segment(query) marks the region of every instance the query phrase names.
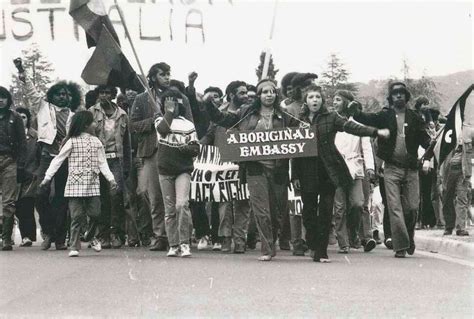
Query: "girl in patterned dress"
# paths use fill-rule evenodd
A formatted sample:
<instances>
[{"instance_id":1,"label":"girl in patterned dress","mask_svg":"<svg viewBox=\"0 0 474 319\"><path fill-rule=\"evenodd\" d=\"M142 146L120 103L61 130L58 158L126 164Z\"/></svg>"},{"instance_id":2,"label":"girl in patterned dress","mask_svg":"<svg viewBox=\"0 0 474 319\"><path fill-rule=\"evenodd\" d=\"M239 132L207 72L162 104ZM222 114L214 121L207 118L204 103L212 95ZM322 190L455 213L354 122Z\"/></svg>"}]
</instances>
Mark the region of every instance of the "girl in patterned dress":
<instances>
[{"instance_id":1,"label":"girl in patterned dress","mask_svg":"<svg viewBox=\"0 0 474 319\"><path fill-rule=\"evenodd\" d=\"M68 160L68 176L64 196L69 198L69 208L71 216L70 243L69 257L77 257L81 248L80 235L81 225L85 224L86 215L91 218L91 225L96 225L94 221L100 214L100 194L99 173L103 174L114 190L116 183L105 159L105 151L103 145L97 137L93 136L96 126L92 113L85 111L79 111L72 117L69 131L60 152L52 161L45 175L44 179L41 183L40 187L47 187L55 174L66 159ZM101 250L100 242L94 237L90 245L97 251Z\"/></svg>"}]
</instances>

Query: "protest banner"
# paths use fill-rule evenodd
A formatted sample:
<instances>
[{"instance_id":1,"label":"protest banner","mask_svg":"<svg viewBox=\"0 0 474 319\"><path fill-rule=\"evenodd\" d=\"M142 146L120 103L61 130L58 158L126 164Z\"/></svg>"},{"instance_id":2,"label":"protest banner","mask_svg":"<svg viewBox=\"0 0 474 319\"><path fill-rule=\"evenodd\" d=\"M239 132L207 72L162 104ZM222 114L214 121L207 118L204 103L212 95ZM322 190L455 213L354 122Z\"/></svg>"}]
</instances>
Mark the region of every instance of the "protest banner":
<instances>
[{"instance_id":1,"label":"protest banner","mask_svg":"<svg viewBox=\"0 0 474 319\"><path fill-rule=\"evenodd\" d=\"M219 139L219 147L223 161L233 161L233 162L280 159L299 157L306 157L317 156L316 132L314 127L307 127L305 128L287 128L257 131L231 131L226 132L226 139Z\"/></svg>"},{"instance_id":2,"label":"protest banner","mask_svg":"<svg viewBox=\"0 0 474 319\"><path fill-rule=\"evenodd\" d=\"M201 145L200 153L196 158L194 164L194 170L191 177L190 199L199 202L224 202L234 200L243 200L249 198L248 188L246 184L241 184L238 177L238 165L228 162L222 162L218 147L207 145Z\"/></svg>"}]
</instances>

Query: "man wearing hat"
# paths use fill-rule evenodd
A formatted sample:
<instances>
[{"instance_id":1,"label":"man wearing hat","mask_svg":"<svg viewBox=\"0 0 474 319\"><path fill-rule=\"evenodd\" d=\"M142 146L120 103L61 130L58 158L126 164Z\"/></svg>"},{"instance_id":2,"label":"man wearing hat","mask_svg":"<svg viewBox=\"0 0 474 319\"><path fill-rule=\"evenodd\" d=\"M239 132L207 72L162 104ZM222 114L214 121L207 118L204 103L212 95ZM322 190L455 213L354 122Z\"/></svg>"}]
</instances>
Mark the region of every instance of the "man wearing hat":
<instances>
[{"instance_id":1,"label":"man wearing hat","mask_svg":"<svg viewBox=\"0 0 474 319\"><path fill-rule=\"evenodd\" d=\"M366 125L371 125L378 128L388 128L390 132L390 138L385 140L378 140L377 156L385 162L384 173L384 180L391 227L393 248L395 252L395 257L402 258L407 254L411 255L415 252L414 234L417 212L419 205L419 184L417 151L420 146L427 148L430 143L430 137L425 129L425 124L419 113L408 108L407 104L411 96L404 83L400 82L394 82L389 85L387 99L390 105L378 113L362 113L359 102L352 102L350 108L355 120Z\"/></svg>"}]
</instances>

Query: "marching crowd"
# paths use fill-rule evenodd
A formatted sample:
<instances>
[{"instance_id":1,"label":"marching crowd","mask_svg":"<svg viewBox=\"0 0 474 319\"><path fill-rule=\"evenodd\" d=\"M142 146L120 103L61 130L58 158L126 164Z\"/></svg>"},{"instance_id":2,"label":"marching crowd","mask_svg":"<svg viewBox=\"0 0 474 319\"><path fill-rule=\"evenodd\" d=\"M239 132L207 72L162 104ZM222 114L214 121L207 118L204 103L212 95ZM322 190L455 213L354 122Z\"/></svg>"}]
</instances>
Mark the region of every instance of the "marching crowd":
<instances>
[{"instance_id":1,"label":"marching crowd","mask_svg":"<svg viewBox=\"0 0 474 319\"><path fill-rule=\"evenodd\" d=\"M291 250L295 256L310 255L315 262L329 263L328 244L336 239L341 255L358 248L370 253L382 241L375 221L383 222L384 244L400 259L415 252L414 234L416 226L444 228L445 235L469 236L466 228L471 196L471 132L466 125L457 136L457 145L440 166L436 161L433 150L436 134L441 125L439 111L430 108L425 96L413 99L404 82L389 83L386 107L376 113L366 113L350 91L337 90L328 102L315 74L291 72L282 78L280 88L273 80L263 79L254 86L241 81L230 82L223 93L220 88L211 86L199 94L194 86L199 74L191 72L187 85L171 78L171 67L163 62L152 65L147 76L149 89L139 93L131 90L102 85L88 92L83 102L80 87L72 82L61 81L50 87L45 97L39 93L20 60L15 61L26 98L25 107L14 108L10 91L0 86L0 174L3 210L2 225L2 251L13 250L12 234L16 216L22 240L19 247L30 247L36 238L35 208L38 214L42 240L41 249L69 250L69 256L78 257L82 242L88 242L93 250L145 246L154 251L167 251L167 257L190 257L193 238L198 242L197 248L241 254L261 243L260 261L269 261L276 256L276 249ZM195 202L189 199L193 159L200 153L200 145L217 145L228 129L245 131L314 126L317 140L317 156L239 162L239 180L248 185L249 199L214 203ZM302 196L302 215L288 213L288 186ZM371 204L375 185L379 187L383 203L383 218L378 219Z\"/></svg>"}]
</instances>

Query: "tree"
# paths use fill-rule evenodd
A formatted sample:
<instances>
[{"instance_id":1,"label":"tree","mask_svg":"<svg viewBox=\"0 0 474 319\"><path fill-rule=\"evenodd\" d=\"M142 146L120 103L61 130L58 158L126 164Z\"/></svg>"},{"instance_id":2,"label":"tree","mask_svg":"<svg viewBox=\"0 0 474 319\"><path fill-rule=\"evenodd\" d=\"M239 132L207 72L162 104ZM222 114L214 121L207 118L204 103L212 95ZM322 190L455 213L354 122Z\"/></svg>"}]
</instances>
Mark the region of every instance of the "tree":
<instances>
[{"instance_id":1,"label":"tree","mask_svg":"<svg viewBox=\"0 0 474 319\"><path fill-rule=\"evenodd\" d=\"M348 80L350 73L345 66L345 65L337 55L336 53L331 53L328 61L326 70L322 73L321 78L321 82L327 96L328 102L329 103L337 90L342 89L347 90L353 92L357 92L357 86L353 83L348 82Z\"/></svg>"},{"instance_id":2,"label":"tree","mask_svg":"<svg viewBox=\"0 0 474 319\"><path fill-rule=\"evenodd\" d=\"M407 88L410 92L412 97L412 101L410 103L414 104L415 99L420 96L426 96L430 102L429 107L435 109L440 110L442 94L438 91L437 86L433 79L426 75L426 69L424 75L419 79L414 79L410 77L410 68L408 60L405 57L402 61L402 72L403 78L402 82L406 84ZM387 90L388 85L392 83L400 80L395 79L391 79L387 81L387 86L383 89L386 96Z\"/></svg>"},{"instance_id":3,"label":"tree","mask_svg":"<svg viewBox=\"0 0 474 319\"><path fill-rule=\"evenodd\" d=\"M277 74L279 70L275 68L274 62L273 61L273 57L270 52L270 58L268 70L267 78L273 80L275 80L276 74ZM256 70L256 74L259 82L262 78L262 75L265 57L265 52L263 51L260 55L260 62Z\"/></svg>"},{"instance_id":4,"label":"tree","mask_svg":"<svg viewBox=\"0 0 474 319\"><path fill-rule=\"evenodd\" d=\"M55 71L51 64L43 54L36 43L32 43L30 47L22 51L21 58L24 69L27 70L28 74L31 78L36 88L40 94L45 95L52 82L52 73ZM10 88L15 106L17 107L22 106L26 106L27 100L18 79L17 75L15 73L12 77L12 84Z\"/></svg>"}]
</instances>

